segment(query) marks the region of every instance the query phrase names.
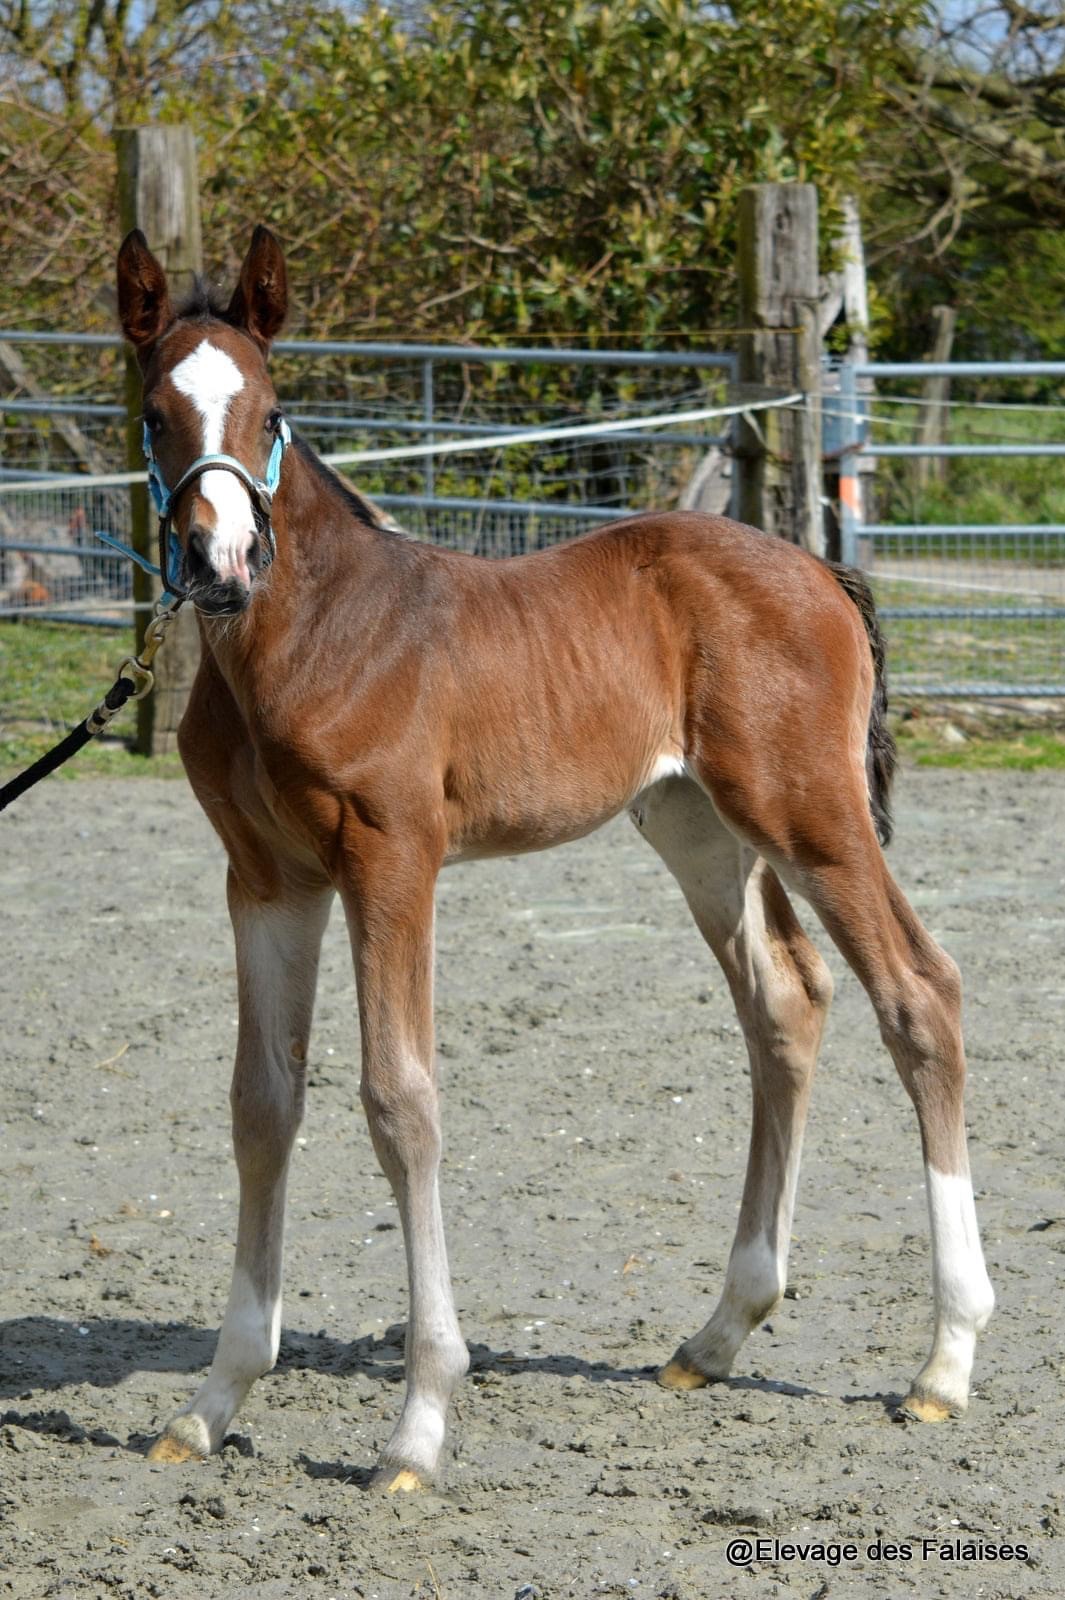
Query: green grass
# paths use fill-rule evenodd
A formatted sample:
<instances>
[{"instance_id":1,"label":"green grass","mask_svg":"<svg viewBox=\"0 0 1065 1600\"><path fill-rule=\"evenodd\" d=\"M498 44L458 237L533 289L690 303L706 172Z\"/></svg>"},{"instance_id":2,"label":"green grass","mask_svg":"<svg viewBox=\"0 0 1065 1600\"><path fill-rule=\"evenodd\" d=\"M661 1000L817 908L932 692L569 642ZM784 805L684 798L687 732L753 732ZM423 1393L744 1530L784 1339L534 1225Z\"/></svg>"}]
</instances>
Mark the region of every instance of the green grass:
<instances>
[{"instance_id":1,"label":"green grass","mask_svg":"<svg viewBox=\"0 0 1065 1600\"><path fill-rule=\"evenodd\" d=\"M941 767L971 770L1006 770L1027 771L1065 768L1065 733L1057 730L1042 732L1030 730L1006 736L968 735L964 744L946 743L940 734L922 728L919 720L911 727L907 724L896 731L902 763L925 767Z\"/></svg>"},{"instance_id":2,"label":"green grass","mask_svg":"<svg viewBox=\"0 0 1065 1600\"><path fill-rule=\"evenodd\" d=\"M38 759L89 713L114 681L119 663L132 647L132 635L124 631L36 621L0 623L0 769L7 777ZM131 705L118 715L108 730L58 771L65 778L92 776L181 776L182 768L176 753L147 760L130 749L136 712Z\"/></svg>"},{"instance_id":3,"label":"green grass","mask_svg":"<svg viewBox=\"0 0 1065 1600\"><path fill-rule=\"evenodd\" d=\"M908 619L887 617L881 620L888 646L889 684L905 695L907 683L923 685L981 683L1000 685L1003 691L1023 694L1022 684L1063 681L1062 622L988 620L960 617L955 621L940 619Z\"/></svg>"}]
</instances>

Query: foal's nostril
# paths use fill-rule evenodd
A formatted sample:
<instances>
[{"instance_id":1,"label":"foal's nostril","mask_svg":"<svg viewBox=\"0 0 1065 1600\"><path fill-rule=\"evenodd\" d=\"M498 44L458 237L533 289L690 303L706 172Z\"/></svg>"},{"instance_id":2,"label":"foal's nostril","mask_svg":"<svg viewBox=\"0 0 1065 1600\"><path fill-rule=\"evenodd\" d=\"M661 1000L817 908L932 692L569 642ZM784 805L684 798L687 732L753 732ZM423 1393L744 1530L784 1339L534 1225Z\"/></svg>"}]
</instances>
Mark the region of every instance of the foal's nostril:
<instances>
[{"instance_id":1,"label":"foal's nostril","mask_svg":"<svg viewBox=\"0 0 1065 1600\"><path fill-rule=\"evenodd\" d=\"M190 581L209 581L213 579L214 573L207 555L207 542L210 536L209 531L197 524L193 524L189 531L186 554L186 562Z\"/></svg>"}]
</instances>

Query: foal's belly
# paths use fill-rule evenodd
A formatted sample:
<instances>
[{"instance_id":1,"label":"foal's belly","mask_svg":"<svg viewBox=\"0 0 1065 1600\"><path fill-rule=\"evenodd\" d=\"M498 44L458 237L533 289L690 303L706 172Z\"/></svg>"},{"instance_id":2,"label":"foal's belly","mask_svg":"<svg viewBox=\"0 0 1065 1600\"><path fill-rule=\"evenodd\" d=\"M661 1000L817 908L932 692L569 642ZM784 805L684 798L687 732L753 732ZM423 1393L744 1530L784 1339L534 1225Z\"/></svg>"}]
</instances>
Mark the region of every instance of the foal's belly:
<instances>
[{"instance_id":1,"label":"foal's belly","mask_svg":"<svg viewBox=\"0 0 1065 1600\"><path fill-rule=\"evenodd\" d=\"M551 772L525 773L519 785L508 779L492 789L484 788L448 800L449 845L444 863L539 851L577 839L591 833L634 803L645 789L665 776L685 772L679 748L672 742L632 761L628 772L605 770L592 759L585 765L561 763Z\"/></svg>"}]
</instances>

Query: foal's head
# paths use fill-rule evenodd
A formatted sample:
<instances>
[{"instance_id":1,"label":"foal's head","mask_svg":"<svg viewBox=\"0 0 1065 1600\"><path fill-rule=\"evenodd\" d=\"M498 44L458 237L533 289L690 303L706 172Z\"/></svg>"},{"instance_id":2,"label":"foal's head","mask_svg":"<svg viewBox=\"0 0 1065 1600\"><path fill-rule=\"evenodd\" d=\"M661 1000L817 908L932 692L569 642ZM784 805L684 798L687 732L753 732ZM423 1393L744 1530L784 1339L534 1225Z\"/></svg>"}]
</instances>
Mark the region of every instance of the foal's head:
<instances>
[{"instance_id":1,"label":"foal's head","mask_svg":"<svg viewBox=\"0 0 1065 1600\"><path fill-rule=\"evenodd\" d=\"M211 305L202 290L176 311L169 297L166 275L139 229L128 234L120 249L117 262L118 300L123 332L134 347L143 376L143 415L154 459L163 483L173 489L189 469L204 456L225 455L240 463L254 479L264 479L281 423L277 399L265 365L270 343L284 320L287 302L286 270L280 246L268 229L257 227L234 293L225 311ZM180 547L181 582L200 610L220 615L242 611L249 603L253 583L265 560L263 517L257 519L250 491L234 471L216 467L196 477L172 499L172 527Z\"/></svg>"}]
</instances>

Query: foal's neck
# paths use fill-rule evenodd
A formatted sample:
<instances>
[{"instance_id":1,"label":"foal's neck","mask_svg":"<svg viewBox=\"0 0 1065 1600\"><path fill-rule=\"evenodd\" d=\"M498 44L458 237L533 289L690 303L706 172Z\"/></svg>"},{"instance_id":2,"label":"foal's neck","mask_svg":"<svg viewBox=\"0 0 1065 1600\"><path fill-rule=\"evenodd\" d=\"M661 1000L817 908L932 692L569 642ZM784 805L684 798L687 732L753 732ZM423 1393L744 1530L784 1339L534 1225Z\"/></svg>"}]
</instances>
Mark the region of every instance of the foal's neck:
<instances>
[{"instance_id":1,"label":"foal's neck","mask_svg":"<svg viewBox=\"0 0 1065 1600\"><path fill-rule=\"evenodd\" d=\"M249 609L235 618L203 619L203 639L248 714L290 686L298 690L294 677L322 640L321 622L342 603L352 627L358 626L351 609L369 596L374 577L395 547L397 536L377 526L371 507L324 466L305 444L297 438L286 452L279 489L272 504L276 552L269 569L257 580Z\"/></svg>"}]
</instances>

